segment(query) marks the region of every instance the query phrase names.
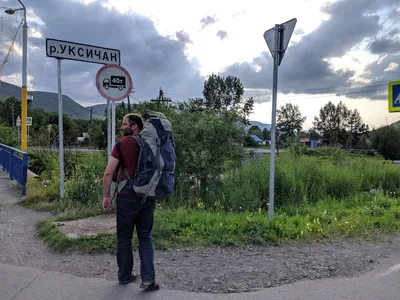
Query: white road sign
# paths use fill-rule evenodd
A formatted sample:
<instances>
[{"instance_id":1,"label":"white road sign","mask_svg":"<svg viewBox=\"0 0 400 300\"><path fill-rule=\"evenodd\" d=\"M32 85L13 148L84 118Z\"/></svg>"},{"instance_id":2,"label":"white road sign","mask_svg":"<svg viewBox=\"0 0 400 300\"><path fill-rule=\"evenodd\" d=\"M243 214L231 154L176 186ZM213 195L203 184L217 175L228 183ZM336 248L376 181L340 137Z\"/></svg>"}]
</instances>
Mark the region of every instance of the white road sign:
<instances>
[{"instance_id":1,"label":"white road sign","mask_svg":"<svg viewBox=\"0 0 400 300\"><path fill-rule=\"evenodd\" d=\"M278 43L279 59L278 65L280 65L286 50L297 22L296 17L284 23L280 24L281 29L280 30L280 34ZM264 38L268 46L270 51L273 58L275 58L275 50L276 44L275 46L276 33L275 26L264 33Z\"/></svg>"},{"instance_id":2,"label":"white road sign","mask_svg":"<svg viewBox=\"0 0 400 300\"><path fill-rule=\"evenodd\" d=\"M120 65L120 51L116 49L113 49L77 43L47 38L46 41L46 56L56 58L82 61L101 64L113 64Z\"/></svg>"},{"instance_id":3,"label":"white road sign","mask_svg":"<svg viewBox=\"0 0 400 300\"><path fill-rule=\"evenodd\" d=\"M117 65L113 65L109 64L104 66L97 72L96 79L96 86L100 94L106 99L113 101L118 101L122 100L128 96L132 89L132 80L130 74L122 67Z\"/></svg>"},{"instance_id":4,"label":"white road sign","mask_svg":"<svg viewBox=\"0 0 400 300\"><path fill-rule=\"evenodd\" d=\"M20 116L18 116L16 122L16 126L19 127L21 126L21 121Z\"/></svg>"}]
</instances>

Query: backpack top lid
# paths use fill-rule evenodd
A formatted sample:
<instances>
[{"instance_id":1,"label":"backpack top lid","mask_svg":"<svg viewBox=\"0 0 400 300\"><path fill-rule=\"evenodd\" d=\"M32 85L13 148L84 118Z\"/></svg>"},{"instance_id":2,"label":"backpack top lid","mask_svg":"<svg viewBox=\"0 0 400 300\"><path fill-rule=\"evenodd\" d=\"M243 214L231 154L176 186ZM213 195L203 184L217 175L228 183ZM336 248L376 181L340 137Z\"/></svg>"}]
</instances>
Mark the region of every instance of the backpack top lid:
<instances>
[{"instance_id":1,"label":"backpack top lid","mask_svg":"<svg viewBox=\"0 0 400 300\"><path fill-rule=\"evenodd\" d=\"M155 111L149 110L146 109L142 114L142 118L145 120L150 119L148 118L154 117L158 118L167 119L165 115L163 113Z\"/></svg>"}]
</instances>

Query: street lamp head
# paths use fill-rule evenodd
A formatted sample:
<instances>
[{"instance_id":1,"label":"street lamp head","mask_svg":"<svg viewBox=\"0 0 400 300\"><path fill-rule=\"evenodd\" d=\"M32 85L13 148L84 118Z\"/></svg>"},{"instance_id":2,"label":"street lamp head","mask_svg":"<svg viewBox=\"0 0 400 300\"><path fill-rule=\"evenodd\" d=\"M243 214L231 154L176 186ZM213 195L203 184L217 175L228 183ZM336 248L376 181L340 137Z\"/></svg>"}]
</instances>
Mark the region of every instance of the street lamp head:
<instances>
[{"instance_id":1,"label":"street lamp head","mask_svg":"<svg viewBox=\"0 0 400 300\"><path fill-rule=\"evenodd\" d=\"M16 10L14 9L6 9L5 12L6 13L10 15L11 15L15 14Z\"/></svg>"}]
</instances>

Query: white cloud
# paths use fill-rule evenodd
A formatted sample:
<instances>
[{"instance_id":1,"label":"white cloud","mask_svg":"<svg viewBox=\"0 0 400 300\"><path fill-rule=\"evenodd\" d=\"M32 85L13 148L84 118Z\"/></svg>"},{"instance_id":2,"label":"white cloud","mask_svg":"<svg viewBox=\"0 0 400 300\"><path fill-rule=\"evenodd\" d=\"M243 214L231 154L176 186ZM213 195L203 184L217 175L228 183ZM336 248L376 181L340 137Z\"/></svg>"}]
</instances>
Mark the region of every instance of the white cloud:
<instances>
[{"instance_id":1,"label":"white cloud","mask_svg":"<svg viewBox=\"0 0 400 300\"><path fill-rule=\"evenodd\" d=\"M326 90L317 89L332 86L348 92L350 80L362 85L388 80L396 74L400 62L396 47L400 31L392 30L400 26L398 20L400 10L396 7L397 0L351 0L329 1L309 0L282 0L278 2L251 0L236 2L225 0L188 1L184 0L151 0L147 1L131 0L34 0L28 6L29 34L30 38L28 71L31 77L29 88L56 91L55 60L46 58L44 52L44 37L50 37L121 49L124 65L131 71L138 97L155 96L160 86L174 98L180 100L193 96L201 96L202 76L219 72L230 66L228 75L238 75L246 87L246 95L253 95L258 102L270 101L271 73L271 56L263 37L263 32L275 25L296 17L298 21L291 43L280 68L280 88L287 93L296 92L282 97L288 101L295 101L310 120L327 99L345 99L345 97L335 98L335 94L325 95ZM63 63L63 91L82 103L102 101L94 87L93 77L99 66L68 61ZM3 79L16 83L21 69L20 51L16 50L7 67ZM369 102L362 98L349 101L352 105L360 105L366 117L371 108L382 113L381 119L387 118L385 101ZM253 117L263 121L270 114L269 103L257 104ZM8 16L0 22L14 25L18 23L18 17ZM382 89L371 95L371 99L382 99ZM216 35L220 31L226 31L228 35L223 41ZM202 19L208 20L210 25L203 27ZM301 91L314 94L305 96ZM100 10L101 5L109 10ZM375 107L379 103L384 109ZM77 2L85 4L77 7Z\"/></svg>"}]
</instances>

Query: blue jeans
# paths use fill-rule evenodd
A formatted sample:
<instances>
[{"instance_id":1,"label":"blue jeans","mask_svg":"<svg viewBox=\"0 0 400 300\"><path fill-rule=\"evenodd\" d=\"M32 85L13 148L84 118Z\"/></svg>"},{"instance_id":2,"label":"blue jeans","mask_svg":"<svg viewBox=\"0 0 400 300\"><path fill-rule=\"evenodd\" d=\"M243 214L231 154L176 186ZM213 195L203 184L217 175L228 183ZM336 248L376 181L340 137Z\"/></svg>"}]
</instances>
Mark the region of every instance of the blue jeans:
<instances>
[{"instance_id":1,"label":"blue jeans","mask_svg":"<svg viewBox=\"0 0 400 300\"><path fill-rule=\"evenodd\" d=\"M130 280L133 268L132 237L135 225L139 244L139 253L141 265L140 270L142 282L151 282L155 281L154 257L154 252L152 240L152 231L155 206L155 200L147 200L142 204L141 202L142 198L138 197L130 187L126 187L117 195L117 216L116 220L117 224L117 253L118 275L119 281Z\"/></svg>"}]
</instances>

